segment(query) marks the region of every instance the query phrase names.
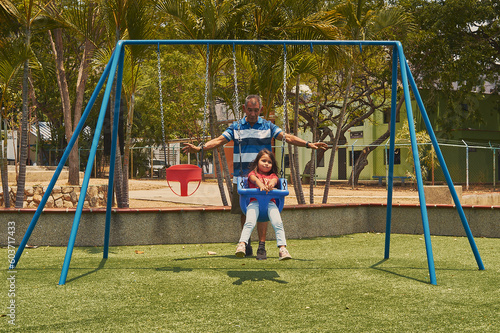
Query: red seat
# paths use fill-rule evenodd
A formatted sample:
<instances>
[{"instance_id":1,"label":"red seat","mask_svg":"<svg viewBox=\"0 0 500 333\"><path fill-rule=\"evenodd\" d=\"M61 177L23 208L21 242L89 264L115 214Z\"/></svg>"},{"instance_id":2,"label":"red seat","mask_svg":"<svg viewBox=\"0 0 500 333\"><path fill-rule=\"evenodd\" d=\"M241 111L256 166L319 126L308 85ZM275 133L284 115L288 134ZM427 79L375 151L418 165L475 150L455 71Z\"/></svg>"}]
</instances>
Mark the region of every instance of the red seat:
<instances>
[{"instance_id":1,"label":"red seat","mask_svg":"<svg viewBox=\"0 0 500 333\"><path fill-rule=\"evenodd\" d=\"M196 165L186 164L182 164L178 165L174 165L166 169L166 178L168 183L172 190L176 195L183 196L188 196L194 194L199 187L201 183L202 177L202 169ZM170 185L169 181L175 181L180 183L181 192L180 195L174 191ZM198 185L192 193L188 194L188 182L198 181Z\"/></svg>"}]
</instances>

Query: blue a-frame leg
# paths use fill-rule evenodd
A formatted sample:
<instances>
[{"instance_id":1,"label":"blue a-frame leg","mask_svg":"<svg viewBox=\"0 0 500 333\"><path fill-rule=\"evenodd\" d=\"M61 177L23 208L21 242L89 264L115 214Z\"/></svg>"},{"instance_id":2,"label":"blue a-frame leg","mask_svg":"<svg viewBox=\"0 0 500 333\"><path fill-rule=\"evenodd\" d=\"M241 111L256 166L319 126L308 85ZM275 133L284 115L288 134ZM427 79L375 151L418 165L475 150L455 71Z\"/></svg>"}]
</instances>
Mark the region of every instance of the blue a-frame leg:
<instances>
[{"instance_id":1,"label":"blue a-frame leg","mask_svg":"<svg viewBox=\"0 0 500 333\"><path fill-rule=\"evenodd\" d=\"M393 50L392 85L391 115L390 128L390 144L388 188L386 223L386 241L384 258L389 259L392 209L393 176L394 166L395 131L397 88L397 69L399 64L401 71L401 76L410 135L412 151L416 176L423 227L429 274L430 284L437 285L430 233L429 224L421 171L412 110L408 82L410 79L411 86L419 107L434 148L439 160L449 188L473 252L480 270L484 270L483 264L466 218L452 182L451 177L447 168L442 154L419 93L405 57L400 43L397 43Z\"/></svg>"},{"instance_id":2,"label":"blue a-frame leg","mask_svg":"<svg viewBox=\"0 0 500 333\"><path fill-rule=\"evenodd\" d=\"M408 81L409 80L414 94L444 173L448 185L479 267L482 271L484 267L462 208L455 190L438 144L416 86L403 53L401 43L393 41L297 41L270 40L263 41L247 40L129 40L125 41L121 40L117 44L115 49L90 99L69 143L20 244L14 260L8 269L14 269L17 264L65 163L104 84L107 77L107 82L85 173L64 261L59 282L60 286L65 284L85 199L93 164L114 79L116 74L116 86L114 112L114 119L111 148L111 157L106 214L103 259L108 257L111 211L113 192L114 172L117 141L117 135L121 96L121 86L123 74L124 45L158 45L163 44L180 45L207 45L211 44L222 45L308 45L312 50L313 45L348 45L352 46L371 45L393 46L391 118L387 210L386 222L385 259L389 258L391 226L394 160L396 107L397 101L397 83L398 63L400 67L407 115L409 120L413 120ZM427 212L414 126L413 122L409 121L410 136L416 173L420 204L431 284L436 284L436 279Z\"/></svg>"},{"instance_id":3,"label":"blue a-frame leg","mask_svg":"<svg viewBox=\"0 0 500 333\"><path fill-rule=\"evenodd\" d=\"M73 135L68 143L59 163L40 203L36 210L34 215L20 243L13 262L10 266L9 269L15 268L32 233L50 195L66 162L73 147L82 130L86 120L93 106L104 83L110 72L111 66L111 62L109 62L105 68L89 101L76 127ZM89 159L93 159L95 155L95 150L93 154L89 154ZM81 192L85 198L86 190ZM97 125L99 127L99 121Z\"/></svg>"}]
</instances>

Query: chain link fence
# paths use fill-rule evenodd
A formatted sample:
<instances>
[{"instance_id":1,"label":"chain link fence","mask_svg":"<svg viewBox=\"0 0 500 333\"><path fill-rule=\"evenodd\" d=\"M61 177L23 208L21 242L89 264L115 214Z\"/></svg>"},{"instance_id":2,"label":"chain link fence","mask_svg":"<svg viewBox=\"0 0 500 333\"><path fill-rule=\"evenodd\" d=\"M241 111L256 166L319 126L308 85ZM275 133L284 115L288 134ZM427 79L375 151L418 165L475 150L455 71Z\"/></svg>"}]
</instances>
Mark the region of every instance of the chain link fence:
<instances>
[{"instance_id":1,"label":"chain link fence","mask_svg":"<svg viewBox=\"0 0 500 333\"><path fill-rule=\"evenodd\" d=\"M456 184L464 185L467 190L471 186L479 185L498 189L500 176L500 145L472 143L468 143L464 141L462 145L454 143L439 143L440 149L452 180ZM443 167L440 165L431 143L419 143L419 159L424 182L432 184L442 184L446 182ZM369 146L374 150L368 155L367 162L359 176L359 180L384 179L388 176L388 159L389 143L377 146ZM412 152L410 144L395 144L394 174L395 181L415 182L415 173ZM340 164L342 158L343 148L347 154L346 163L346 176L342 177L342 167L338 165L337 176L331 179L349 179L352 173L356 171L352 161L356 162L367 145L345 145L339 147L339 154L336 158ZM322 173L318 172L320 180Z\"/></svg>"},{"instance_id":2,"label":"chain link fence","mask_svg":"<svg viewBox=\"0 0 500 333\"><path fill-rule=\"evenodd\" d=\"M490 144L468 143L463 140L462 145L456 142L452 143L440 142L439 146L453 182L465 186L465 189L478 185L499 189L500 169L500 144ZM164 178L165 157L162 147L157 146L131 147L129 161L131 178ZM358 159L367 145L352 144L339 146L336 155L331 179L335 181L347 181L355 170ZM359 175L359 181L380 181L385 180L388 174L388 157L389 143L376 146L369 146L374 150L367 156L366 163ZM419 159L421 164L423 179L428 184L445 184L445 178L442 167L433 153L431 143L419 143ZM394 172L395 182L415 182L411 144L395 144L395 157ZM167 166L186 163L200 165L198 154L183 154L179 142L170 146L167 150ZM102 150L97 151L92 172L92 177L107 177L109 168L109 157L103 155ZM325 181L331 151L328 151L320 161L317 157L316 181ZM310 158L311 151L299 146L299 167L304 179L309 177L305 167ZM46 165L53 166L57 165L64 151L63 149L49 150ZM204 172L209 176L214 174L213 161L213 155L205 153ZM89 149L79 149L81 170L85 170ZM281 146L276 146L277 161L281 159ZM285 155L285 166L288 167L288 156ZM226 156L230 159L229 149L227 149Z\"/></svg>"}]
</instances>

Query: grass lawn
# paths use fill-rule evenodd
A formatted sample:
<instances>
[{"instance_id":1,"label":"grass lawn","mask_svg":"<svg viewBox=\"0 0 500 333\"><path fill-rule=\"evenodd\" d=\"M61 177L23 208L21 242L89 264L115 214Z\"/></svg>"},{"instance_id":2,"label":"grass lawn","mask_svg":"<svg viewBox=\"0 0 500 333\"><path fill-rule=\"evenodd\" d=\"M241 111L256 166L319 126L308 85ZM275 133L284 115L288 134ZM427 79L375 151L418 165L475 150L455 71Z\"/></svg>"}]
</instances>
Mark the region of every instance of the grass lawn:
<instances>
[{"instance_id":1,"label":"grass lawn","mask_svg":"<svg viewBox=\"0 0 500 333\"><path fill-rule=\"evenodd\" d=\"M15 326L8 324L9 284L7 278L12 274L2 268L4 287L0 294L0 331L14 332L317 332L500 332L500 239L476 238L486 271L479 271L467 239L459 237L432 237L438 286L430 285L423 237L418 235L391 235L391 259L383 261L385 234L364 233L351 235L287 241L293 260L279 261L275 242L267 242L268 260L259 262L254 258L238 258L234 257L235 243L111 247L107 261L102 260L102 247L75 248L66 285L59 287L58 282L66 248L46 247L25 250L15 273ZM4 261L7 267L7 249L1 249Z\"/></svg>"}]
</instances>

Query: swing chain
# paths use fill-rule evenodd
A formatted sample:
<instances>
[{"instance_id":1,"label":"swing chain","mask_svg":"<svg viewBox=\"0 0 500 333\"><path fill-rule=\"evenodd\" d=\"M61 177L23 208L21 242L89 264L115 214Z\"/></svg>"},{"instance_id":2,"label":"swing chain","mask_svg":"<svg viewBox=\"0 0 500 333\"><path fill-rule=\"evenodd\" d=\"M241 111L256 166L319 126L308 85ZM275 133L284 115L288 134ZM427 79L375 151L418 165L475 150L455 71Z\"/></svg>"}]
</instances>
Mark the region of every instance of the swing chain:
<instances>
[{"instance_id":1,"label":"swing chain","mask_svg":"<svg viewBox=\"0 0 500 333\"><path fill-rule=\"evenodd\" d=\"M236 114L238 115L240 111L239 98L238 83L237 76L236 57L236 53L233 44L233 66L234 86L234 109Z\"/></svg>"},{"instance_id":2,"label":"swing chain","mask_svg":"<svg viewBox=\"0 0 500 333\"><path fill-rule=\"evenodd\" d=\"M203 126L202 149L203 152L203 144L205 140L207 128L207 116L208 96L209 76L209 59L210 53L209 44L207 44L206 62L205 81L204 103L204 107Z\"/></svg>"},{"instance_id":3,"label":"swing chain","mask_svg":"<svg viewBox=\"0 0 500 333\"><path fill-rule=\"evenodd\" d=\"M237 80L237 74L236 57L236 53L234 43L233 45L233 73L235 90L234 93L234 108L237 118L240 118L238 113L240 112L239 97L238 85ZM242 143L241 132L241 119L238 119L238 124L237 131L238 139L239 153L240 161L239 165L240 167L240 171L239 175L243 177L242 162L242 153L241 148L242 150L241 141Z\"/></svg>"},{"instance_id":4,"label":"swing chain","mask_svg":"<svg viewBox=\"0 0 500 333\"><path fill-rule=\"evenodd\" d=\"M162 135L164 156L165 168L167 168L167 163L166 142L165 130L164 119L164 111L163 102L162 83L161 65L160 52L160 46L158 43L157 54L157 63L158 75L159 95L160 101L161 121Z\"/></svg>"},{"instance_id":5,"label":"swing chain","mask_svg":"<svg viewBox=\"0 0 500 333\"><path fill-rule=\"evenodd\" d=\"M201 146L200 157L200 164L202 167L202 176L204 173L204 168L203 170L204 160L204 156L203 152L204 144L206 139L207 123L207 114L208 96L209 74L209 61L210 51L209 44L207 44L206 61L205 81L204 102L203 128L202 136L200 145L198 146Z\"/></svg>"},{"instance_id":6,"label":"swing chain","mask_svg":"<svg viewBox=\"0 0 500 333\"><path fill-rule=\"evenodd\" d=\"M287 104L287 94L286 96L287 90L287 55L286 44L284 44L283 53L283 109L283 130L282 151L282 158L281 163L280 178L285 178L284 165L285 150L286 138L286 126Z\"/></svg>"}]
</instances>

